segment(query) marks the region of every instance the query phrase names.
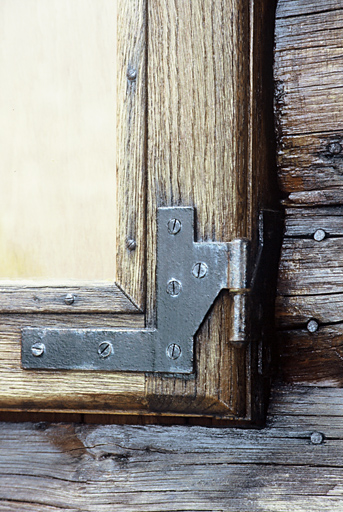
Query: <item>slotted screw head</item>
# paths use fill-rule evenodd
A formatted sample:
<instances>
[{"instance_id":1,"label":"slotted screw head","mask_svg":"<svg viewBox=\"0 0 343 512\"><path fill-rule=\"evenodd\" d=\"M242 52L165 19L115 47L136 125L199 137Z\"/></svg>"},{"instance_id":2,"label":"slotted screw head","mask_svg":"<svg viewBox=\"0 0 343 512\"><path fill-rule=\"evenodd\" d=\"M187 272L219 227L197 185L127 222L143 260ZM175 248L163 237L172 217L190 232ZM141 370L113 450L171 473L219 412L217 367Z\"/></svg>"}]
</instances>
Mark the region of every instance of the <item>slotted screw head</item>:
<instances>
[{"instance_id":1,"label":"slotted screw head","mask_svg":"<svg viewBox=\"0 0 343 512\"><path fill-rule=\"evenodd\" d=\"M170 359L174 360L178 359L181 355L181 348L178 344L174 343L171 343L167 348L167 355Z\"/></svg>"},{"instance_id":2,"label":"slotted screw head","mask_svg":"<svg viewBox=\"0 0 343 512\"><path fill-rule=\"evenodd\" d=\"M307 324L307 330L312 333L313 333L317 331L319 327L319 323L314 319L310 319Z\"/></svg>"},{"instance_id":3,"label":"slotted screw head","mask_svg":"<svg viewBox=\"0 0 343 512\"><path fill-rule=\"evenodd\" d=\"M110 356L113 352L113 345L108 341L104 341L100 343L98 349L98 354L100 357L100 358L104 359Z\"/></svg>"},{"instance_id":4,"label":"slotted screw head","mask_svg":"<svg viewBox=\"0 0 343 512\"><path fill-rule=\"evenodd\" d=\"M326 236L325 230L319 229L317 230L316 230L313 236L316 241L323 241Z\"/></svg>"},{"instance_id":5,"label":"slotted screw head","mask_svg":"<svg viewBox=\"0 0 343 512\"><path fill-rule=\"evenodd\" d=\"M208 269L206 263L202 262L198 262L193 266L192 273L194 277L200 279L205 277L207 273Z\"/></svg>"},{"instance_id":6,"label":"slotted screw head","mask_svg":"<svg viewBox=\"0 0 343 512\"><path fill-rule=\"evenodd\" d=\"M181 221L178 219L177 219L174 218L169 220L167 225L168 229L168 232L173 235L174 235L178 234L181 230L182 226Z\"/></svg>"},{"instance_id":7,"label":"slotted screw head","mask_svg":"<svg viewBox=\"0 0 343 512\"><path fill-rule=\"evenodd\" d=\"M68 305L72 305L74 303L75 299L74 295L70 294L67 294L64 299L65 304Z\"/></svg>"},{"instance_id":8,"label":"slotted screw head","mask_svg":"<svg viewBox=\"0 0 343 512\"><path fill-rule=\"evenodd\" d=\"M128 239L126 243L127 249L131 251L134 251L136 248L136 241L132 239Z\"/></svg>"},{"instance_id":9,"label":"slotted screw head","mask_svg":"<svg viewBox=\"0 0 343 512\"><path fill-rule=\"evenodd\" d=\"M35 343L34 343L31 348L31 353L32 351L33 356L38 357L42 356L45 351L45 346L43 343L39 342Z\"/></svg>"},{"instance_id":10,"label":"slotted screw head","mask_svg":"<svg viewBox=\"0 0 343 512\"><path fill-rule=\"evenodd\" d=\"M167 286L166 290L168 294L174 297L179 295L181 291L182 287L182 286L181 282L177 281L176 279L171 279L167 284Z\"/></svg>"}]
</instances>

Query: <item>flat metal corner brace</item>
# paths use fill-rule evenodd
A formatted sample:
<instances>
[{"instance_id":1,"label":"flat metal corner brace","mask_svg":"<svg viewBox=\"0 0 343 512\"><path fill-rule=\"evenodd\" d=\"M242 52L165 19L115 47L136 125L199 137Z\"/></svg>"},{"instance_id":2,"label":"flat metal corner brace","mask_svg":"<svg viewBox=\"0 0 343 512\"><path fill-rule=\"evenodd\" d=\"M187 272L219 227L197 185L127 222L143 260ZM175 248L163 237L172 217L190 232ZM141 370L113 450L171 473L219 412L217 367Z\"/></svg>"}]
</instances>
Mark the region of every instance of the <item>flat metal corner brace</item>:
<instances>
[{"instance_id":1,"label":"flat metal corner brace","mask_svg":"<svg viewBox=\"0 0 343 512\"><path fill-rule=\"evenodd\" d=\"M202 242L194 242L194 209L190 207L165 207L157 210L156 329L84 329L26 328L22 329L22 367L28 369L127 371L176 373L188 374L193 372L194 345L193 338L214 301L222 289L229 289L234 294L233 320L233 342L241 343L246 338L244 319L241 318L242 304L248 292L248 277L249 243L248 239L236 239L228 243Z\"/></svg>"}]
</instances>

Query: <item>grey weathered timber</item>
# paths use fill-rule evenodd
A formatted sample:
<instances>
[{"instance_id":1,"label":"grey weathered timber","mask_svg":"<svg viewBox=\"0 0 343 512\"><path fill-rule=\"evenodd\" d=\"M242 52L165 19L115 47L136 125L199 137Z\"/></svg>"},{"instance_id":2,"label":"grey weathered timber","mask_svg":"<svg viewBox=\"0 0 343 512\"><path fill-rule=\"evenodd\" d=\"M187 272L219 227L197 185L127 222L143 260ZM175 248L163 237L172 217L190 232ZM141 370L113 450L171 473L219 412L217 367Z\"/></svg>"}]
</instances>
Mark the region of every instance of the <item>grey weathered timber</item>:
<instances>
[{"instance_id":1,"label":"grey weathered timber","mask_svg":"<svg viewBox=\"0 0 343 512\"><path fill-rule=\"evenodd\" d=\"M285 230L280 264L276 310L276 324L280 328L278 346L281 359L278 374L288 382L329 386L342 386L343 358L341 352L343 333L342 303L343 293L343 261L342 257L343 241L343 111L342 94L343 58L341 49L343 12L343 3L339 0L320 1L310 0L279 0L276 16L275 59L274 75L275 81L275 111L277 135L278 174L281 189L284 194L283 203L286 207Z\"/></svg>"},{"instance_id":2,"label":"grey weathered timber","mask_svg":"<svg viewBox=\"0 0 343 512\"><path fill-rule=\"evenodd\" d=\"M66 510L89 512L130 512L199 511L218 512L222 511L283 512L334 512L343 510L343 390L294 387L274 388L266 429L256 430L218 428L109 425L103 426L92 425L31 423L18 424L0 423L0 510L12 512L46 512ZM323 437L322 444L312 444L311 435L318 431Z\"/></svg>"},{"instance_id":3,"label":"grey weathered timber","mask_svg":"<svg viewBox=\"0 0 343 512\"><path fill-rule=\"evenodd\" d=\"M296 16L329 11L336 10L341 7L340 0L328 0L324 2L316 0L287 0L282 2L282 10L276 13L276 18L296 17Z\"/></svg>"},{"instance_id":4,"label":"grey weathered timber","mask_svg":"<svg viewBox=\"0 0 343 512\"><path fill-rule=\"evenodd\" d=\"M102 284L90 283L84 285L80 284L75 284L70 286L62 285L41 284L24 282L20 285L16 282L15 284L8 282L6 286L3 282L0 287L0 310L1 314L13 313L61 313L65 314L76 313L140 313L137 307L133 304L116 284L106 285Z\"/></svg>"}]
</instances>

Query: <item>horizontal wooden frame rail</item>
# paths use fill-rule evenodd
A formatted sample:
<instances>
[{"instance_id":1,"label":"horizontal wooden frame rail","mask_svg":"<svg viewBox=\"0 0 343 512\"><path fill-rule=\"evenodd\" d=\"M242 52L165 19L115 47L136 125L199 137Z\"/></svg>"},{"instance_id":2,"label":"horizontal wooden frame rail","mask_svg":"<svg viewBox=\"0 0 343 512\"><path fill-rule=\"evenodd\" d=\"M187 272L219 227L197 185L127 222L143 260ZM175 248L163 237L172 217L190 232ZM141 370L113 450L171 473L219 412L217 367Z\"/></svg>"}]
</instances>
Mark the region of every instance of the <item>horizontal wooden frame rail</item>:
<instances>
[{"instance_id":1,"label":"horizontal wooden frame rail","mask_svg":"<svg viewBox=\"0 0 343 512\"><path fill-rule=\"evenodd\" d=\"M41 289L25 288L13 294L12 307L4 299L0 336L0 407L4 410L103 412L137 414L207 416L246 421L258 420L264 415L264 397L270 353L271 323L273 299L272 290L258 321L265 325L264 334L256 328L254 342L242 349L228 343L234 302L228 293L221 293L195 338L195 373L184 377L138 373L64 372L23 371L20 366L20 332L26 326L90 327L153 327L155 322L156 212L160 206L191 206L197 208L196 240L226 242L241 236L252 240L253 255L257 255L259 210L277 206L276 186L273 180L274 162L272 107L272 53L274 0L236 0L211 2L167 0L155 3L144 0L121 0L118 4L118 152L117 156L118 194L117 285L99 290L98 300L88 306L89 288ZM67 294L77 297L72 305L65 302ZM14 288L3 289L8 297ZM116 300L110 301L111 288ZM21 307L19 296L26 297Z\"/></svg>"}]
</instances>

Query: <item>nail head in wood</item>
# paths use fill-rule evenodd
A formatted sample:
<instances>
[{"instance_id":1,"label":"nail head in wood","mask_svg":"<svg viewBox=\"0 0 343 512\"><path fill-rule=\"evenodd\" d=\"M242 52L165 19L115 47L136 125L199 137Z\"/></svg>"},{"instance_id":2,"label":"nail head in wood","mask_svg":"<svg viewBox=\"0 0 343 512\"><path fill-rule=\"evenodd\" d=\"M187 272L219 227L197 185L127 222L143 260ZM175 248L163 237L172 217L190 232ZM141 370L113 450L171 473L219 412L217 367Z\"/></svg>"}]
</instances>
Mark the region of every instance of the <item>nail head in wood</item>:
<instances>
[{"instance_id":1,"label":"nail head in wood","mask_svg":"<svg viewBox=\"0 0 343 512\"><path fill-rule=\"evenodd\" d=\"M341 144L337 142L334 142L329 144L328 151L333 155L337 155L341 153L342 149L342 148Z\"/></svg>"},{"instance_id":2,"label":"nail head in wood","mask_svg":"<svg viewBox=\"0 0 343 512\"><path fill-rule=\"evenodd\" d=\"M314 236L314 240L319 241L317 242L324 240L324 239L326 236L325 230L319 229L315 231Z\"/></svg>"},{"instance_id":3,"label":"nail head in wood","mask_svg":"<svg viewBox=\"0 0 343 512\"><path fill-rule=\"evenodd\" d=\"M71 305L73 304L75 300L75 296L72 294L67 294L64 299L65 304L67 305Z\"/></svg>"},{"instance_id":4,"label":"nail head in wood","mask_svg":"<svg viewBox=\"0 0 343 512\"><path fill-rule=\"evenodd\" d=\"M314 319L310 319L307 324L307 330L311 333L313 333L317 331L319 327L319 323Z\"/></svg>"},{"instance_id":5,"label":"nail head in wood","mask_svg":"<svg viewBox=\"0 0 343 512\"><path fill-rule=\"evenodd\" d=\"M313 432L311 435L310 439L312 444L317 445L322 444L324 440L324 436L322 433L318 432Z\"/></svg>"},{"instance_id":6,"label":"nail head in wood","mask_svg":"<svg viewBox=\"0 0 343 512\"><path fill-rule=\"evenodd\" d=\"M135 81L137 77L137 73L136 69L132 68L129 68L127 72L127 77L129 81Z\"/></svg>"}]
</instances>

